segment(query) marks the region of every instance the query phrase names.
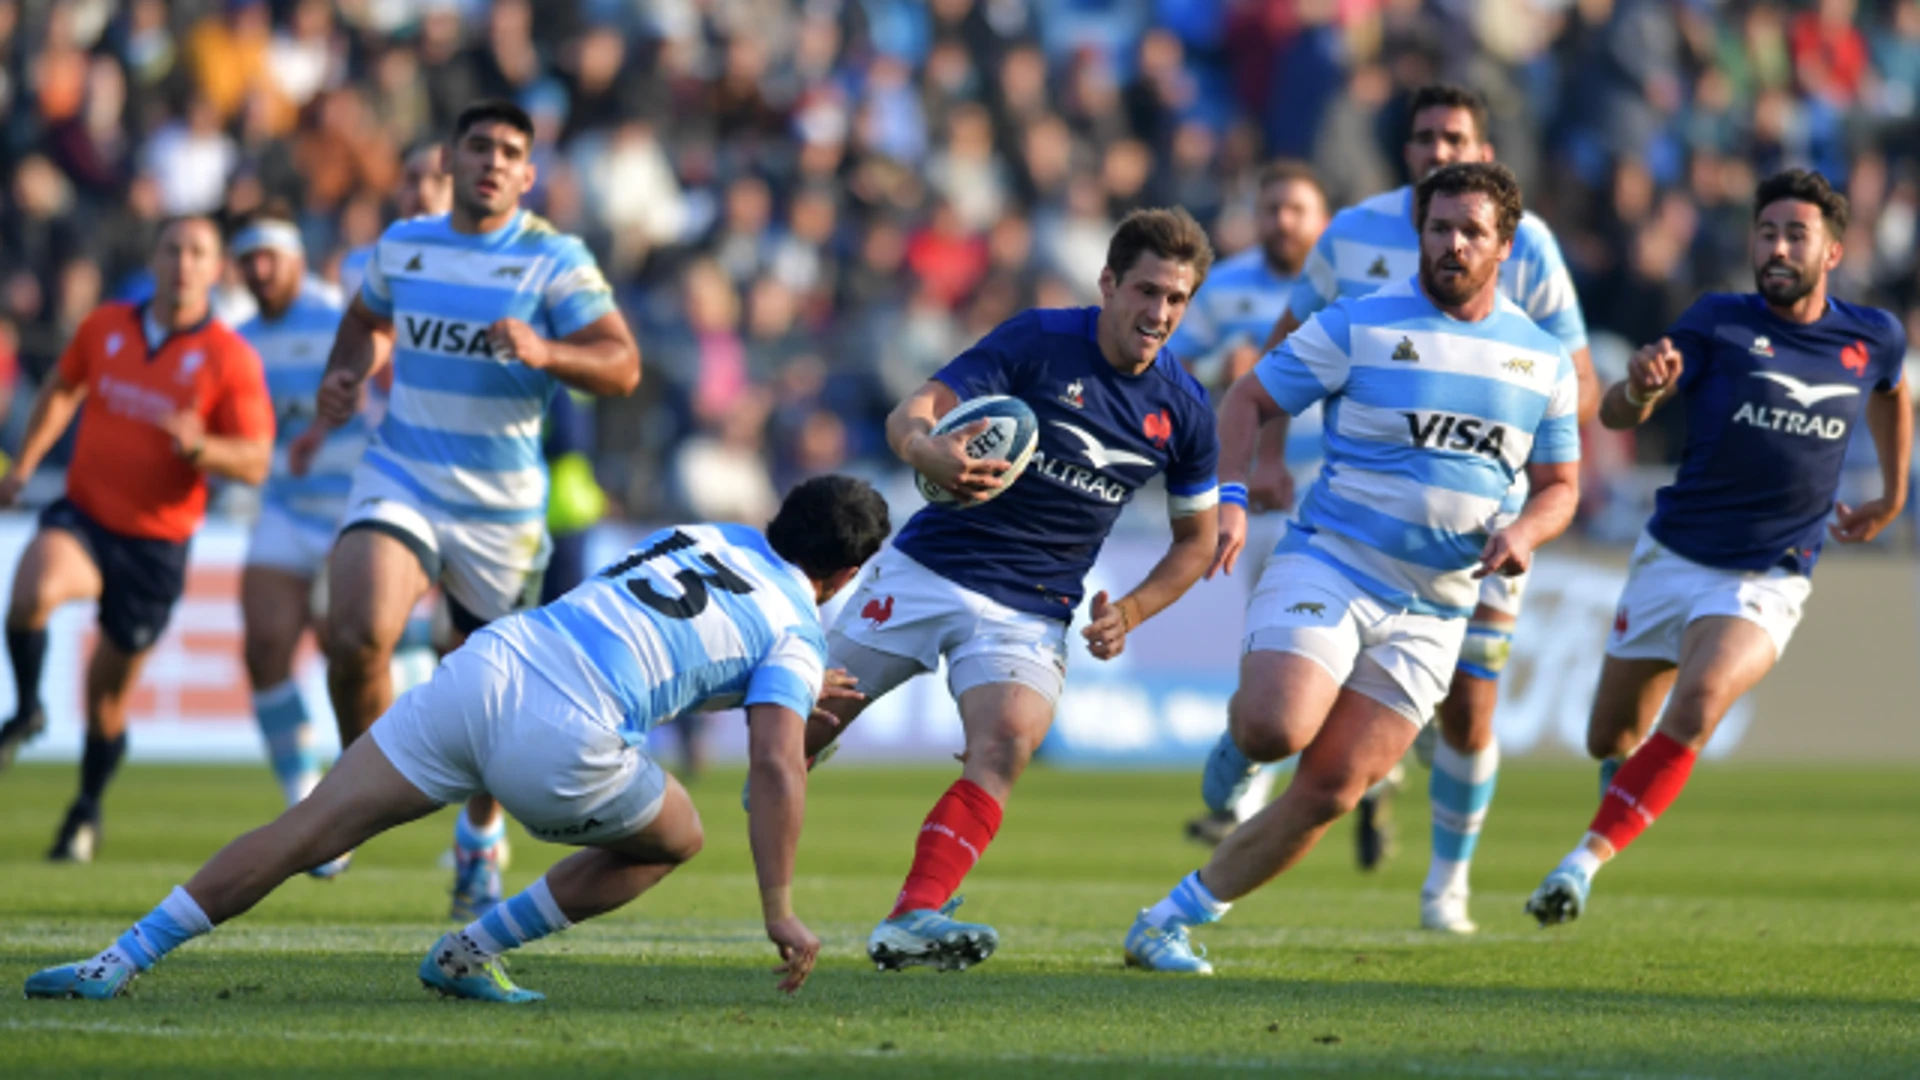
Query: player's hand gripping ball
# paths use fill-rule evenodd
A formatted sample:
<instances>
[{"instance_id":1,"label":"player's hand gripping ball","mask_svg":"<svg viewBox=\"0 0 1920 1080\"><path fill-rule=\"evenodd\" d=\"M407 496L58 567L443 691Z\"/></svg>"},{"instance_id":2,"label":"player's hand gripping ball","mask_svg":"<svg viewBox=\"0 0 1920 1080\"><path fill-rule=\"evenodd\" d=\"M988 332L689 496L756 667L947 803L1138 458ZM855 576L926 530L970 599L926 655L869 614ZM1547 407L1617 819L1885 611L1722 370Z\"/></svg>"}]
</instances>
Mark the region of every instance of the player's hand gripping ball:
<instances>
[{"instance_id":1,"label":"player's hand gripping ball","mask_svg":"<svg viewBox=\"0 0 1920 1080\"><path fill-rule=\"evenodd\" d=\"M1006 462L1006 468L999 476L997 486L973 489L965 500L924 471L915 476L917 488L929 502L967 507L982 504L1009 488L1027 467L1038 445L1038 424L1032 409L1023 401L1013 397L996 395L970 399L946 413L928 436L937 441L960 435L959 444L968 460Z\"/></svg>"}]
</instances>

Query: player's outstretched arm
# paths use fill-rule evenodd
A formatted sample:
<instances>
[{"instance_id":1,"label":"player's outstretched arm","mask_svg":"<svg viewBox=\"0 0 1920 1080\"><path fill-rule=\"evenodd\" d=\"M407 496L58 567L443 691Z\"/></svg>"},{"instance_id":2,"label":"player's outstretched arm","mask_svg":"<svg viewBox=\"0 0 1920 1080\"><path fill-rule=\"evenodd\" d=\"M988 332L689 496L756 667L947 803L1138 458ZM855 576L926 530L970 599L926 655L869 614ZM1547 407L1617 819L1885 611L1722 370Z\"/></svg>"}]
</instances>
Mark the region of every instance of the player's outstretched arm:
<instances>
[{"instance_id":1,"label":"player's outstretched arm","mask_svg":"<svg viewBox=\"0 0 1920 1080\"><path fill-rule=\"evenodd\" d=\"M1532 492L1519 516L1508 526L1493 533L1483 550L1481 566L1472 574L1476 579L1491 575L1516 576L1530 569L1534 552L1541 546L1560 536L1571 523L1579 502L1579 464L1578 460L1547 464L1534 463L1527 467Z\"/></svg>"},{"instance_id":2,"label":"player's outstretched arm","mask_svg":"<svg viewBox=\"0 0 1920 1080\"><path fill-rule=\"evenodd\" d=\"M1599 412L1602 425L1615 430L1629 430L1645 422L1676 389L1684 368L1684 359L1668 337L1637 349L1629 364L1628 378L1609 388L1602 401Z\"/></svg>"},{"instance_id":3,"label":"player's outstretched arm","mask_svg":"<svg viewBox=\"0 0 1920 1080\"><path fill-rule=\"evenodd\" d=\"M1845 544L1871 541L1900 515L1906 501L1913 430L1912 404L1905 380L1889 390L1872 392L1866 406L1866 419L1875 447L1882 477L1883 495L1856 508L1839 502L1835 507L1836 519L1828 528L1834 539Z\"/></svg>"},{"instance_id":4,"label":"player's outstretched arm","mask_svg":"<svg viewBox=\"0 0 1920 1080\"><path fill-rule=\"evenodd\" d=\"M1176 601L1201 578L1213 562L1219 535L1217 506L1172 519L1173 540L1168 550L1136 588L1116 602L1108 603L1104 591L1094 597L1088 626L1082 631L1092 655L1101 660L1113 659L1124 650L1126 634Z\"/></svg>"},{"instance_id":5,"label":"player's outstretched arm","mask_svg":"<svg viewBox=\"0 0 1920 1080\"><path fill-rule=\"evenodd\" d=\"M781 955L781 990L791 993L798 990L812 971L821 943L792 911L791 890L797 847L804 814L806 775L804 745L805 719L788 707L770 704L755 704L748 706L749 746L749 837L759 883L767 934Z\"/></svg>"},{"instance_id":6,"label":"player's outstretched arm","mask_svg":"<svg viewBox=\"0 0 1920 1080\"><path fill-rule=\"evenodd\" d=\"M49 372L34 402L19 454L0 481L0 506L11 505L17 500L27 481L67 428L87 395L87 384L67 382L57 366Z\"/></svg>"},{"instance_id":7,"label":"player's outstretched arm","mask_svg":"<svg viewBox=\"0 0 1920 1080\"><path fill-rule=\"evenodd\" d=\"M634 392L641 380L641 361L639 349L622 314L613 310L556 342L541 338L526 322L512 318L496 321L487 331L497 359L516 359L529 367L545 371L572 388L600 397L624 397Z\"/></svg>"}]
</instances>

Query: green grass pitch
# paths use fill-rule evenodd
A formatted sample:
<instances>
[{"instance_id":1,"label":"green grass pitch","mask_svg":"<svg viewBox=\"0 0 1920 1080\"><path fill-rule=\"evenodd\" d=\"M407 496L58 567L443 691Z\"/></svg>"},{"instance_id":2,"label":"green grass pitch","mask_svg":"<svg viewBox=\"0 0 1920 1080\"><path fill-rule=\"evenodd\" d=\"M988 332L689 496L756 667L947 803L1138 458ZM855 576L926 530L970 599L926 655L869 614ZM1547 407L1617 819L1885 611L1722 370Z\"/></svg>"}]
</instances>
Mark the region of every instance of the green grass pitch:
<instances>
[{"instance_id":1,"label":"green grass pitch","mask_svg":"<svg viewBox=\"0 0 1920 1080\"><path fill-rule=\"evenodd\" d=\"M1920 771L1704 766L1675 810L1600 880L1586 921L1543 933L1519 912L1525 894L1578 836L1595 802L1591 768L1518 764L1504 772L1476 871L1478 938L1452 941L1414 929L1426 853L1424 772L1401 803L1401 854L1375 876L1355 872L1346 822L1303 866L1200 934L1220 969L1216 978L1185 980L1122 970L1119 940L1135 913L1203 859L1178 833L1198 790L1193 775L1030 772L995 844L967 885L965 916L995 923L1004 946L988 964L963 974L877 974L863 957L863 939L898 889L919 819L953 772L829 767L816 776L796 891L799 911L828 943L820 971L797 999L777 995L760 926L735 772L718 772L694 787L708 830L707 851L634 906L516 953L515 977L550 996L547 1004L515 1009L437 1000L421 990L412 972L443 923L448 876L435 862L450 837L450 812L374 841L339 882L293 881L251 914L174 954L119 1003L26 1002L16 990L30 970L92 954L231 836L274 812L278 795L263 769L131 767L110 796L102 859L90 867L53 867L39 861L73 784L71 768L17 767L0 781L0 1077L188 1074L662 1076L1264 1076L1567 1077L1920 1077ZM522 887L564 851L517 836L509 889Z\"/></svg>"}]
</instances>

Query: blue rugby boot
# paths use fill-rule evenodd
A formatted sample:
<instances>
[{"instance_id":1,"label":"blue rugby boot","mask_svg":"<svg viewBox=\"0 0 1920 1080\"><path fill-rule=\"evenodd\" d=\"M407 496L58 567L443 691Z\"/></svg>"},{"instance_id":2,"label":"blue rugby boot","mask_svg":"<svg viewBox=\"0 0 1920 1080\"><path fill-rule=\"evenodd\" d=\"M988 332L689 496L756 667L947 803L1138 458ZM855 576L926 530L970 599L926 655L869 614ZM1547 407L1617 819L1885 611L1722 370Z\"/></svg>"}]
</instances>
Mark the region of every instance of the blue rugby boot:
<instances>
[{"instance_id":1,"label":"blue rugby boot","mask_svg":"<svg viewBox=\"0 0 1920 1080\"><path fill-rule=\"evenodd\" d=\"M27 978L24 988L25 997L32 999L73 999L106 1000L125 996L140 971L117 956L110 960L99 956L89 960L41 970Z\"/></svg>"},{"instance_id":2,"label":"blue rugby boot","mask_svg":"<svg viewBox=\"0 0 1920 1080\"><path fill-rule=\"evenodd\" d=\"M1125 962L1127 967L1136 967L1152 971L1202 975L1211 975L1215 970L1206 959L1204 947L1195 948L1191 943L1186 925L1175 923L1162 928L1149 922L1149 909L1142 909L1125 938Z\"/></svg>"},{"instance_id":3,"label":"blue rugby boot","mask_svg":"<svg viewBox=\"0 0 1920 1080\"><path fill-rule=\"evenodd\" d=\"M442 935L422 962L418 974L423 986L444 996L511 1004L522 1004L545 1000L545 994L519 987L507 974L503 958L487 956L474 948L460 932Z\"/></svg>"},{"instance_id":4,"label":"blue rugby boot","mask_svg":"<svg viewBox=\"0 0 1920 1080\"><path fill-rule=\"evenodd\" d=\"M992 926L957 921L950 916L963 901L955 897L938 910L919 909L888 918L879 923L870 936L866 950L879 971L898 970L917 965L931 966L944 971L962 971L989 958L998 947L998 933Z\"/></svg>"}]
</instances>

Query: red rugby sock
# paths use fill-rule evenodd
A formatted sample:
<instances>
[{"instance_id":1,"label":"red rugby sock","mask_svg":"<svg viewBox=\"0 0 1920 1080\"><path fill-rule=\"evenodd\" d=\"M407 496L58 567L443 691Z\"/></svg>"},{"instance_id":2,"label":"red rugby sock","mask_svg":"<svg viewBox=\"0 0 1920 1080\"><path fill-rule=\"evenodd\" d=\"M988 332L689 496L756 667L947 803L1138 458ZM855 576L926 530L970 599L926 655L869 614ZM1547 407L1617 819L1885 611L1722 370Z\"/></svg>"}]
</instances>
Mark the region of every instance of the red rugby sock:
<instances>
[{"instance_id":1,"label":"red rugby sock","mask_svg":"<svg viewBox=\"0 0 1920 1080\"><path fill-rule=\"evenodd\" d=\"M913 910L940 908L950 898L999 830L1003 814L1002 806L985 790L963 778L952 785L926 817L917 840L915 859L889 918Z\"/></svg>"},{"instance_id":2,"label":"red rugby sock","mask_svg":"<svg viewBox=\"0 0 1920 1080\"><path fill-rule=\"evenodd\" d=\"M1686 784L1697 757L1694 750L1664 734L1656 733L1617 770L1589 827L1589 831L1607 840L1618 855L1674 802Z\"/></svg>"}]
</instances>

